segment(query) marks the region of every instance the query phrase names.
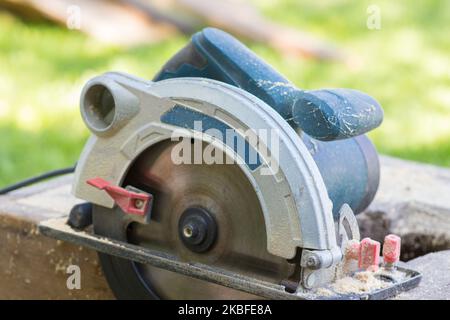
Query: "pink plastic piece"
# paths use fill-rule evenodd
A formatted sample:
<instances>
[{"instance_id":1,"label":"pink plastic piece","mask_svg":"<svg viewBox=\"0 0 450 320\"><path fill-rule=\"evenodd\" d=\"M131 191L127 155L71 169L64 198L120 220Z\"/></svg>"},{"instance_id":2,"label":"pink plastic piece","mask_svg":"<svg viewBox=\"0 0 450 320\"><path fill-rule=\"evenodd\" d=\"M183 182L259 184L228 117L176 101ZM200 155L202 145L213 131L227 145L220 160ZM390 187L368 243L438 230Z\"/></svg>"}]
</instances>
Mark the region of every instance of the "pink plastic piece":
<instances>
[{"instance_id":1,"label":"pink plastic piece","mask_svg":"<svg viewBox=\"0 0 450 320\"><path fill-rule=\"evenodd\" d=\"M144 216L146 213L150 203L152 196L148 194L140 193L135 192L127 190L118 186L113 185L109 182L99 177L98 177L87 180L86 182L90 185L98 189L106 191L111 197L118 206L126 213Z\"/></svg>"},{"instance_id":2,"label":"pink plastic piece","mask_svg":"<svg viewBox=\"0 0 450 320\"><path fill-rule=\"evenodd\" d=\"M390 234L385 237L383 245L383 258L385 263L390 264L394 264L398 262L400 257L401 245L401 239L400 237L393 234Z\"/></svg>"},{"instance_id":3,"label":"pink plastic piece","mask_svg":"<svg viewBox=\"0 0 450 320\"><path fill-rule=\"evenodd\" d=\"M380 250L380 242L376 241L369 238L365 238L361 241L360 248L360 252L358 264L360 269L363 269L373 271L377 271L379 266Z\"/></svg>"},{"instance_id":4,"label":"pink plastic piece","mask_svg":"<svg viewBox=\"0 0 450 320\"><path fill-rule=\"evenodd\" d=\"M347 245L345 253L345 257L348 259L355 260L359 260L360 250L360 242L356 240L350 240Z\"/></svg>"}]
</instances>

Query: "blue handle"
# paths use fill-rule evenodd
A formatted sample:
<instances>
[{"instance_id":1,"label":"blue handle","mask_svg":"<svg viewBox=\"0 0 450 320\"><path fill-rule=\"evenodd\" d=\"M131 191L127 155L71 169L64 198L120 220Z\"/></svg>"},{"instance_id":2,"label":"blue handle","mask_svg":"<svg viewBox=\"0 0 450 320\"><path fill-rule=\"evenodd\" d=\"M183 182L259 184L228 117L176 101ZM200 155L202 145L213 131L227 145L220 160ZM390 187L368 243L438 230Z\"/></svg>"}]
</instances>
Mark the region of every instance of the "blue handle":
<instances>
[{"instance_id":1,"label":"blue handle","mask_svg":"<svg viewBox=\"0 0 450 320\"><path fill-rule=\"evenodd\" d=\"M218 80L241 88L264 101L274 109L292 125L300 127L307 134L317 139L325 141L349 138L366 133L381 124L383 117L383 112L380 105L372 98L364 93L348 89L334 89L306 91L297 88L290 82L252 52L239 41L223 31L212 28L207 28L192 37L191 43L174 56L162 69L154 79L156 81L170 78L187 77L203 77Z\"/></svg>"},{"instance_id":2,"label":"blue handle","mask_svg":"<svg viewBox=\"0 0 450 320\"><path fill-rule=\"evenodd\" d=\"M379 181L379 166L376 150L365 135L345 140L327 141L352 137L367 132L381 123L383 115L382 109L377 102L368 96L355 90L341 89L306 91L297 88L233 37L217 29L207 28L193 36L192 41L169 60L153 80L157 81L170 78L189 77L200 77L218 80L241 88L251 93L267 103L294 127L299 127L308 134L302 134L302 139L310 151L321 173L333 204L333 212L337 218L341 204L348 203L356 214L365 209L375 196Z\"/></svg>"},{"instance_id":3,"label":"blue handle","mask_svg":"<svg viewBox=\"0 0 450 320\"><path fill-rule=\"evenodd\" d=\"M362 92L351 89L320 89L322 90L304 91L300 91L292 108L293 118L295 122L304 132L308 133L316 139L325 141L343 139L361 135L379 126L383 119L383 110L376 100Z\"/></svg>"}]
</instances>

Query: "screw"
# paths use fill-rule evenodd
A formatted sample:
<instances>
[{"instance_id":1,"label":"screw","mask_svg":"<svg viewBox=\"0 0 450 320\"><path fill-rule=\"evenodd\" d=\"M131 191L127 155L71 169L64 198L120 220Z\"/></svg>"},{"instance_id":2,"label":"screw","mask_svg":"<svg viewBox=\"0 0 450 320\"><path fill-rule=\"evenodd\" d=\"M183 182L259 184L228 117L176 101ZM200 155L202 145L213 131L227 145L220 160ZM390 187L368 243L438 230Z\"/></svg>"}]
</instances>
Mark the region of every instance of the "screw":
<instances>
[{"instance_id":1,"label":"screw","mask_svg":"<svg viewBox=\"0 0 450 320\"><path fill-rule=\"evenodd\" d=\"M142 209L144 207L145 201L141 199L136 199L134 202L134 206L138 209Z\"/></svg>"},{"instance_id":2,"label":"screw","mask_svg":"<svg viewBox=\"0 0 450 320\"><path fill-rule=\"evenodd\" d=\"M319 259L315 256L312 256L308 257L308 258L306 262L307 266L311 268L314 267L318 266L319 264Z\"/></svg>"}]
</instances>

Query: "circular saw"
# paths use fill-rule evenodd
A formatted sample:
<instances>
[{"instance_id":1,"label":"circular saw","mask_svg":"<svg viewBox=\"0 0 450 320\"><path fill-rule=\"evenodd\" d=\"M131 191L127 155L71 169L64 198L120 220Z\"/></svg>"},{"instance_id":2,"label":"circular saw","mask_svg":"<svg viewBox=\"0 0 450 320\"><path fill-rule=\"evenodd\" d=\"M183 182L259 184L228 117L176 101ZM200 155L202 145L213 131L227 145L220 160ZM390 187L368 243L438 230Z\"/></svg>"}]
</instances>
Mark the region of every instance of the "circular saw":
<instances>
[{"instance_id":1,"label":"circular saw","mask_svg":"<svg viewBox=\"0 0 450 320\"><path fill-rule=\"evenodd\" d=\"M152 81L121 73L110 72L91 79L83 88L80 104L82 118L92 134L77 163L73 187L74 195L88 202L72 209L68 225L59 226L51 222L41 224L41 231L45 234L93 248L98 251L105 276L116 297L124 299L234 299L275 298L282 299L347 298L382 298L417 285L421 275L397 265L400 241L393 235L385 245L384 262L379 262L380 244L370 239L361 240L355 215L365 209L375 196L379 181L379 165L376 150L364 134L381 123L384 114L377 101L364 93L350 89L303 90L296 87L232 36L214 28L208 28L194 35L191 42L166 63ZM362 272L371 272L382 285L360 293L338 291L333 285L337 281ZM86 227L92 222L92 230Z\"/></svg>"}]
</instances>

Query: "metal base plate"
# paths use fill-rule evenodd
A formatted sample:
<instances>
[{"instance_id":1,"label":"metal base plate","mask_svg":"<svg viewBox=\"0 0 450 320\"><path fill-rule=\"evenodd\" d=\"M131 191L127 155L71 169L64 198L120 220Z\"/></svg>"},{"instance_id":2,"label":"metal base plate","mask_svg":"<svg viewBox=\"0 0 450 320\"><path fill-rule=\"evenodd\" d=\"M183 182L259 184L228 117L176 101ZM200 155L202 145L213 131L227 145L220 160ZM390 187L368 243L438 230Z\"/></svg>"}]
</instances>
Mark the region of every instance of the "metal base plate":
<instances>
[{"instance_id":1,"label":"metal base plate","mask_svg":"<svg viewBox=\"0 0 450 320\"><path fill-rule=\"evenodd\" d=\"M195 278L207 281L269 299L304 300L322 299L333 300L346 299L353 300L386 299L394 296L401 292L409 290L415 287L419 284L421 277L420 273L398 266L397 271L403 274L402 280L384 288L370 292L354 294L333 294L325 296L318 294L313 291L298 291L294 293L287 292L284 286L271 283L218 268L213 268L204 264L181 262L173 256L158 251L147 249L131 244L103 237L84 231L76 231L66 224L67 218L59 218L40 222L39 231L47 236L79 245L107 254L164 269Z\"/></svg>"}]
</instances>

